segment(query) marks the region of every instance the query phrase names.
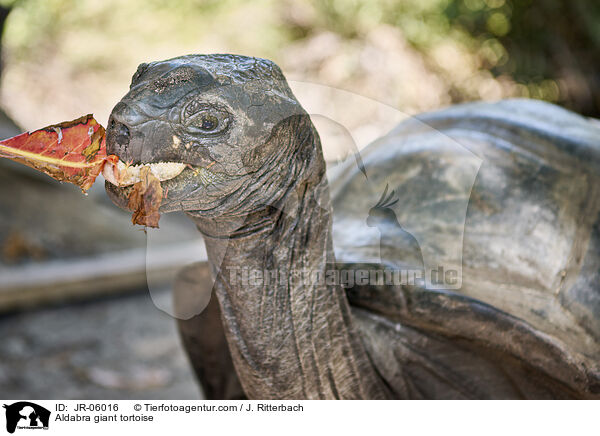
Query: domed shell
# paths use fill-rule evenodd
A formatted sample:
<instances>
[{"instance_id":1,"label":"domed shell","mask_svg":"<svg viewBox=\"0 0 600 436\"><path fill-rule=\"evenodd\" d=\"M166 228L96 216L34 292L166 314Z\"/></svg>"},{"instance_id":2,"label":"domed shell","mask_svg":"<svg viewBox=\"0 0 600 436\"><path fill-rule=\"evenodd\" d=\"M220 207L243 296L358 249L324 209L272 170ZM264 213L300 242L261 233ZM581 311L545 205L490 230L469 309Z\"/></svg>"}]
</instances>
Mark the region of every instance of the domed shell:
<instances>
[{"instance_id":1,"label":"domed shell","mask_svg":"<svg viewBox=\"0 0 600 436\"><path fill-rule=\"evenodd\" d=\"M329 170L334 212L334 243L337 261L346 264L376 264L391 269L412 271L422 268L415 260L422 254L425 279L413 285L405 280L398 286L355 288L348 293L352 306L366 309L369 315L357 318L360 328L368 330L378 316L395 323L398 337L406 337L399 325L438 335L479 343L483 347L522 361L574 392L600 394L600 181L600 124L548 103L530 100L510 100L497 103L470 103L410 119L360 152L366 174L358 167L353 159ZM370 354L380 354L376 344L371 346ZM375 356L385 363L391 359Z\"/></svg>"}]
</instances>

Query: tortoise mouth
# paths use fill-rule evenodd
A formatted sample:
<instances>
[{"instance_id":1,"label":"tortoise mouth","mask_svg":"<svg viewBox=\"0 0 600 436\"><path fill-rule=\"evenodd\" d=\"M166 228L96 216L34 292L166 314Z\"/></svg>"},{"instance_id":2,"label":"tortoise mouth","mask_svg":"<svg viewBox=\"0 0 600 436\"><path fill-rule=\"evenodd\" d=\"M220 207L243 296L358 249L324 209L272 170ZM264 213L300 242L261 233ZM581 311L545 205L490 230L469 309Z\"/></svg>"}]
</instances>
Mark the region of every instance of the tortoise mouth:
<instances>
[{"instance_id":1,"label":"tortoise mouth","mask_svg":"<svg viewBox=\"0 0 600 436\"><path fill-rule=\"evenodd\" d=\"M214 164L210 164L206 167L177 162L155 162L128 166L126 172L115 173L126 164L120 161L111 166L106 165L104 169L103 174L106 180L105 189L111 201L119 207L125 210L130 210L128 206L130 196L136 183L140 181L141 168L148 167L154 176L159 179L163 192L163 197L160 208L161 214L178 210L194 210L202 207L203 203L210 203L222 196L222 189L236 178L221 172L214 172L210 169Z\"/></svg>"},{"instance_id":2,"label":"tortoise mouth","mask_svg":"<svg viewBox=\"0 0 600 436\"><path fill-rule=\"evenodd\" d=\"M141 180L141 171L144 167L148 167L151 173L162 182L175 178L183 172L187 165L179 162L162 162L148 163L136 165L129 165L120 160L115 164L107 161L103 169L103 175L108 182L116 186L123 187L133 185Z\"/></svg>"},{"instance_id":3,"label":"tortoise mouth","mask_svg":"<svg viewBox=\"0 0 600 436\"><path fill-rule=\"evenodd\" d=\"M164 195L163 200L166 200L168 196L168 188L165 186L167 181L177 179L184 171L188 165L176 162L160 162L146 163L135 165L130 165L120 160L115 164L109 161L106 162L102 173L106 181L105 189L110 199L119 207L126 210L130 210L129 205L129 198L134 188L135 184L141 181L141 172L143 168L149 168L151 173L158 179L163 189Z\"/></svg>"}]
</instances>

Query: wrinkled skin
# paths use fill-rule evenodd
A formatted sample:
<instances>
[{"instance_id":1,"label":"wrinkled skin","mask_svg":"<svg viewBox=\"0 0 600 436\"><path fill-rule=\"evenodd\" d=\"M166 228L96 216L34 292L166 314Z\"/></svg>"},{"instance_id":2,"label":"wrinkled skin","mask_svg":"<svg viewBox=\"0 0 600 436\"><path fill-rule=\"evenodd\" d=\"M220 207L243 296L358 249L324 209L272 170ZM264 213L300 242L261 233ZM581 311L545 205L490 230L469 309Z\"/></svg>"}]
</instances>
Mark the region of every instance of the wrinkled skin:
<instances>
[{"instance_id":1,"label":"wrinkled skin","mask_svg":"<svg viewBox=\"0 0 600 436\"><path fill-rule=\"evenodd\" d=\"M347 165L333 178L336 217L332 220L329 191L318 133L289 89L278 67L266 60L228 55L188 56L139 66L129 92L113 109L107 131L107 150L129 163L182 162L190 165L179 176L161 183L166 194L160 212L183 210L193 219L205 239L210 265L192 265L183 271L175 288L176 306L186 307L188 295L212 292L216 295L204 312L192 319L179 321L181 337L208 398L595 398L600 394L598 311L599 291L592 275L598 269L597 206L595 202L584 211L549 205L566 192L552 188L540 207L561 211L551 225L554 232L563 231L583 213L586 236L581 231L576 241L586 240L576 261L583 265L564 281L575 290L567 314L527 308L542 301L552 302L554 291L532 299L524 287L517 288L509 300L497 297L504 284L470 272L463 279L463 288L452 292L433 291L417 286L354 286L345 291L341 286L287 281L274 284L243 283L231 271L238 267L285 270L306 269L321 271L336 263L333 248L346 269L372 261L367 254L372 246L381 250L380 266L422 257L415 238L402 229L401 237L385 236L396 245L358 235L353 220L364 222L367 216L357 216L348 205L360 205L367 214L377 200L390 175L401 204L409 204L411 194L434 200L444 189L417 191L397 188L413 177L415 155L404 156L397 139L365 149L367 171L373 184L382 186L371 199L359 186L365 180L360 171ZM469 230L489 222L491 206L482 215L470 207L465 228L465 265L478 264L480 272L505 261L502 254L482 265L497 237L488 231L487 241L471 240ZM493 191L498 169L511 168L511 158L499 155L504 146L494 139L485 139L476 152L486 160L473 191L478 200ZM444 167L455 158L425 147L417 157L433 173L456 177ZM533 128L510 121L507 129L535 146L540 126ZM592 164L576 169L590 175L584 186L594 188L594 170L600 151L592 148L586 157ZM130 188L106 185L107 193L118 206L125 207ZM522 281L522 274L506 259L505 286ZM401 228L393 211L367 221L373 226L389 215L386 233ZM437 130L450 130L467 118L433 118ZM414 135L416 143L426 145L432 138L409 125L398 134ZM516 196L529 192L532 179L510 174L519 189ZM444 209L418 217L422 223L444 215ZM526 234L513 239L527 256ZM550 168L561 159L551 153L543 159ZM523 220L508 208L503 222ZM575 141L559 148L582 150L586 148ZM502 114L494 113L489 123L502 125ZM582 129L596 134L600 130L581 121ZM440 235L454 230L435 224ZM522 152L518 141L513 157ZM455 184L450 178L446 185L450 191ZM389 162L397 162L391 174Z\"/></svg>"}]
</instances>

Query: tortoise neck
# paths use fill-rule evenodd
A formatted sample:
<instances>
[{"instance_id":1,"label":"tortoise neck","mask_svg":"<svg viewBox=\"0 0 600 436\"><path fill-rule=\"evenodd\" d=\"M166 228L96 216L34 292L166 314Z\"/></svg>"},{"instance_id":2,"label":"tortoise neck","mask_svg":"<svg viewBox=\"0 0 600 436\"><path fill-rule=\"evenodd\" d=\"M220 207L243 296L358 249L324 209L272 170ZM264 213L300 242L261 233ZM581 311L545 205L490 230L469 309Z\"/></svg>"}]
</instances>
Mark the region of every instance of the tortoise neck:
<instances>
[{"instance_id":1,"label":"tortoise neck","mask_svg":"<svg viewBox=\"0 0 600 436\"><path fill-rule=\"evenodd\" d=\"M279 208L270 208L247 217L243 225L233 221L221 223L197 220L198 228L204 233L210 265L216 278L215 289L222 311L222 318L228 343L238 375L249 398L324 399L383 398L385 390L370 361L353 323L345 293L339 285L326 285L321 278L334 263L329 192L323 170L319 181L301 183L289 190ZM226 239L211 232L217 228L227 226L235 238ZM325 167L318 146L320 164Z\"/></svg>"}]
</instances>

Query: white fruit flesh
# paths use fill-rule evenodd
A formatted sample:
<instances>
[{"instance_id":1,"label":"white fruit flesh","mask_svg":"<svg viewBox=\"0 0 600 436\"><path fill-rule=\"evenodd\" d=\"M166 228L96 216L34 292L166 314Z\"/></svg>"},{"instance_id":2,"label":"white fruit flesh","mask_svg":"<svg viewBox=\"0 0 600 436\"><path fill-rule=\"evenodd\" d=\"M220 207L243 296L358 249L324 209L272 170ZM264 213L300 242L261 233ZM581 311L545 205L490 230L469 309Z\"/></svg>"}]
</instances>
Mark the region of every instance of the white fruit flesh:
<instances>
[{"instance_id":1,"label":"white fruit flesh","mask_svg":"<svg viewBox=\"0 0 600 436\"><path fill-rule=\"evenodd\" d=\"M179 175L185 168L187 164L172 162L163 162L128 166L123 161L118 161L116 165L106 161L103 170L103 175L105 179L114 185L119 186L127 186L132 185L140 181L140 172L143 167L149 167L153 175L161 181L169 180Z\"/></svg>"}]
</instances>

